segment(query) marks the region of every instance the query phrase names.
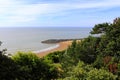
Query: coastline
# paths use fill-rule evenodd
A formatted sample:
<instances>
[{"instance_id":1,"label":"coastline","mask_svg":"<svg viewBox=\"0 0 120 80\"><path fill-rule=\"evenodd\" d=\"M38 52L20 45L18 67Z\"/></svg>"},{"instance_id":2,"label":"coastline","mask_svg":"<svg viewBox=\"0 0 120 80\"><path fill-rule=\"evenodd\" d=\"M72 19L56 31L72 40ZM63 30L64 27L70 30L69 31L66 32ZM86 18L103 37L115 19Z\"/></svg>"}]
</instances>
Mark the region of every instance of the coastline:
<instances>
[{"instance_id":1,"label":"coastline","mask_svg":"<svg viewBox=\"0 0 120 80\"><path fill-rule=\"evenodd\" d=\"M36 51L32 51L32 52L37 54L42 52L46 52L46 51L54 49L60 46L58 45L60 44L55 44L57 45L53 46L40 50Z\"/></svg>"},{"instance_id":2,"label":"coastline","mask_svg":"<svg viewBox=\"0 0 120 80\"><path fill-rule=\"evenodd\" d=\"M71 45L72 41L71 39L70 41L66 41L60 42L57 44L60 46L55 47L55 48L43 51L39 52L38 52L35 54L39 57L43 57L50 53L57 51L61 51L66 49Z\"/></svg>"}]
</instances>

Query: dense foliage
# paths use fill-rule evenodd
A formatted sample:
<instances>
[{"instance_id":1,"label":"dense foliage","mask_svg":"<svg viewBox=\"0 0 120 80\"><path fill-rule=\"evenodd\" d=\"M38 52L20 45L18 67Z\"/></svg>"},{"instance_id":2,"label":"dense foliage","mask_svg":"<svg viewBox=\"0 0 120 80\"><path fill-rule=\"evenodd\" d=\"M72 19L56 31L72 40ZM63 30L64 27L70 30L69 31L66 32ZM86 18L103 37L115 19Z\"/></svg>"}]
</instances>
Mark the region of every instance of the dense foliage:
<instances>
[{"instance_id":1,"label":"dense foliage","mask_svg":"<svg viewBox=\"0 0 120 80\"><path fill-rule=\"evenodd\" d=\"M0 80L17 80L15 79L19 78L19 73L20 75L18 67L12 59L6 56L5 57L5 52L6 51L2 50L0 52ZM0 44L1 46L1 41Z\"/></svg>"},{"instance_id":2,"label":"dense foliage","mask_svg":"<svg viewBox=\"0 0 120 80\"><path fill-rule=\"evenodd\" d=\"M5 50L0 51L0 80L49 80L53 79L64 80L120 80L120 18L116 18L113 22L114 23L104 23L95 25L95 26L91 32L91 35L85 39L74 41L73 42L67 49L63 51L59 51L51 53L46 56L42 58L37 57L35 54L23 52L19 52L15 55L10 58L4 55Z\"/></svg>"},{"instance_id":3,"label":"dense foliage","mask_svg":"<svg viewBox=\"0 0 120 80\"><path fill-rule=\"evenodd\" d=\"M26 52L28 53L23 52L19 52L11 58L8 57L3 54L4 52L1 51L0 54L0 80L49 80L58 78L59 74L58 76L58 70L54 65L50 65L50 63L47 63L42 60L44 59L41 59L34 54L32 53Z\"/></svg>"},{"instance_id":4,"label":"dense foliage","mask_svg":"<svg viewBox=\"0 0 120 80\"><path fill-rule=\"evenodd\" d=\"M63 55L63 59L61 60L61 64L63 68L64 72L62 78L65 79L67 78L71 80L78 80L82 78L82 80L111 80L120 79L120 18L116 18L113 22L114 23L107 23L99 24L95 25L95 26L91 32L91 35L88 37L80 41L73 41L72 45L69 47ZM91 69L91 67L88 67L88 69L90 68L90 70L87 71L87 75L86 72L86 70L82 68L79 68L76 73L73 70L77 68L79 64L78 65L79 61L83 61L84 64L88 65L88 64L92 66L93 69ZM81 71L82 75L81 77L75 76L79 74L79 70ZM87 77L83 79L84 76L86 76ZM93 35L95 34L96 36ZM100 75L97 74L99 73ZM81 75L80 73L79 75Z\"/></svg>"},{"instance_id":5,"label":"dense foliage","mask_svg":"<svg viewBox=\"0 0 120 80\"><path fill-rule=\"evenodd\" d=\"M17 54L12 57L12 58L16 64L20 67L20 71L22 72L22 80L50 80L58 77L58 73L57 68L53 66L48 64L49 63L46 63L41 59L35 55L36 54L30 53L18 52Z\"/></svg>"}]
</instances>

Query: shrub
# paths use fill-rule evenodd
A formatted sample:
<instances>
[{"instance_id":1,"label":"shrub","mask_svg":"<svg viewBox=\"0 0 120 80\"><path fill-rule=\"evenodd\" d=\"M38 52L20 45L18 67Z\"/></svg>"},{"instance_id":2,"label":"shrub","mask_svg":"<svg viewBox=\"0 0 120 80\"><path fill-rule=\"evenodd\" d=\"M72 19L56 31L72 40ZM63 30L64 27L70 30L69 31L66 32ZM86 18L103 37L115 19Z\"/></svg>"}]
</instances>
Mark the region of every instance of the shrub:
<instances>
[{"instance_id":1,"label":"shrub","mask_svg":"<svg viewBox=\"0 0 120 80\"><path fill-rule=\"evenodd\" d=\"M8 57L3 54L2 53L1 51L0 54L0 80L15 80L19 78L19 68L18 67L12 59Z\"/></svg>"},{"instance_id":2,"label":"shrub","mask_svg":"<svg viewBox=\"0 0 120 80\"><path fill-rule=\"evenodd\" d=\"M18 64L20 68L20 72L21 71L23 75L22 76L23 80L48 80L52 79L57 78L58 75L57 70L54 66L51 66L46 63L41 59L34 54L29 52L28 53L22 52L18 52L17 54L12 57L12 58L14 61L14 62Z\"/></svg>"},{"instance_id":3,"label":"shrub","mask_svg":"<svg viewBox=\"0 0 120 80\"><path fill-rule=\"evenodd\" d=\"M91 70L90 72L88 72L86 80L116 80L117 76L116 76L109 72L103 69L95 69Z\"/></svg>"}]
</instances>

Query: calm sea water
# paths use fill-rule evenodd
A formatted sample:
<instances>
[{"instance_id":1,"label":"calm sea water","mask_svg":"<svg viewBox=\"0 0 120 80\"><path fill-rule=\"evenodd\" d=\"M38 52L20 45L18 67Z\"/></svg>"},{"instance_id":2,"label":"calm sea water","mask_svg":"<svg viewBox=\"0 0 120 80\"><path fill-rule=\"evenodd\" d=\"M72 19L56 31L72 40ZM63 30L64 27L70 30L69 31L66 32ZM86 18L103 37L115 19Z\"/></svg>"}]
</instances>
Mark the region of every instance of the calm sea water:
<instances>
[{"instance_id":1,"label":"calm sea water","mask_svg":"<svg viewBox=\"0 0 120 80\"><path fill-rule=\"evenodd\" d=\"M69 27L54 28L56 27L52 28L54 27L50 28L50 27L48 28L0 28L0 41L4 42L3 43L1 47L3 50L3 48L7 48L7 52L9 53L13 53L17 51L36 51L41 50L41 51L45 50L49 48L50 49L56 46L56 44L45 44L41 43L41 41L51 39L69 39L84 38L88 36L89 36L89 32L90 32L92 28L88 28L72 27L67 28Z\"/></svg>"}]
</instances>

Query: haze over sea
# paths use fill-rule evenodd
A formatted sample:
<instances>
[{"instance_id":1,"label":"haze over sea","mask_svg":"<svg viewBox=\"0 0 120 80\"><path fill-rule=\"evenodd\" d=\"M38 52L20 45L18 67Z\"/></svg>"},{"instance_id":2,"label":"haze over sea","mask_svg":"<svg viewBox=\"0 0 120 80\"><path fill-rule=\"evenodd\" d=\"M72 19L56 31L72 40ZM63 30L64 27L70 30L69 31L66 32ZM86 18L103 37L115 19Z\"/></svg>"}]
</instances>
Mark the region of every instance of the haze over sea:
<instances>
[{"instance_id":1,"label":"haze over sea","mask_svg":"<svg viewBox=\"0 0 120 80\"><path fill-rule=\"evenodd\" d=\"M89 32L90 32L92 28L88 27L80 28L82 27L43 27L45 28L41 27L32 27L27 28L23 27L24 28L0 28L0 41L4 42L2 44L2 49L7 48L7 52L10 53L15 53L17 51L43 51L49 49L51 49L57 46L57 44L44 44L40 42L45 40L52 39L75 39L84 38L90 35Z\"/></svg>"}]
</instances>

